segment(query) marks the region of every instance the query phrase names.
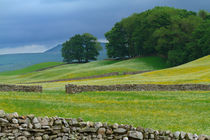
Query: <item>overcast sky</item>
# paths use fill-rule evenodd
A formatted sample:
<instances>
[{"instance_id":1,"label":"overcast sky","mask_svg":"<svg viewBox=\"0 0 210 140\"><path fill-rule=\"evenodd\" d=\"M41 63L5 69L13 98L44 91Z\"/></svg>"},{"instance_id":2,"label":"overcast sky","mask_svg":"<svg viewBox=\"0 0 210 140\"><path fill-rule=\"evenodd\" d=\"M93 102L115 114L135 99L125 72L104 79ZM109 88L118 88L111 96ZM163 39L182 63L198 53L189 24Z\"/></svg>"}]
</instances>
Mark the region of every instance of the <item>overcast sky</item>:
<instances>
[{"instance_id":1,"label":"overcast sky","mask_svg":"<svg viewBox=\"0 0 210 140\"><path fill-rule=\"evenodd\" d=\"M135 12L138 13L152 8L156 6L170 6L178 8L184 8L190 10L197 11L201 9L206 10L210 12L210 0L0 0L0 54L14 53L33 52L41 52L49 48L53 47L57 44L62 42L68 39L75 34L87 32L93 34L101 40L105 40L104 33L111 29L115 23L128 16Z\"/></svg>"}]
</instances>

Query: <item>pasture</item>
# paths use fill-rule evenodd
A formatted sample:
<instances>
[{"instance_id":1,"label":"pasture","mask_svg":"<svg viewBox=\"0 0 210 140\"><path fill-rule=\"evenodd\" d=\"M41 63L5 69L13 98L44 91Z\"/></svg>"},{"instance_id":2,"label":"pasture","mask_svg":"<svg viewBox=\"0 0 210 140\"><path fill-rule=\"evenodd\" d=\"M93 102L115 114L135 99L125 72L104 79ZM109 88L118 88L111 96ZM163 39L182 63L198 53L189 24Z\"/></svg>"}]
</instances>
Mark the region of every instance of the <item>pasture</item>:
<instances>
[{"instance_id":1,"label":"pasture","mask_svg":"<svg viewBox=\"0 0 210 140\"><path fill-rule=\"evenodd\" d=\"M206 134L210 135L210 91L157 91L121 92L117 91L101 92L88 92L71 95L65 94L64 90L64 86L69 83L82 85L87 84L107 85L112 84L139 84L143 83L174 84L197 83L210 84L210 55L180 66L171 68L167 68L167 64L161 58L157 57L136 58L134 59L120 61L108 60L92 62L84 64L73 64L63 65L41 71L36 71L39 69L29 69L16 72L0 73L1 83L7 83L17 84L21 82L26 82L48 80L54 80L62 78L69 78L96 75L112 72L118 72L146 70L158 70L156 71L133 75L115 76L85 80L45 83L40 83L37 85L42 85L44 89L44 93L1 92L0 93L0 109L2 109L6 112L17 112L21 115L28 114L34 114L37 116L57 116L69 118L76 118L80 117L87 121L96 121L112 123L127 124L160 130L182 131L200 134Z\"/></svg>"},{"instance_id":2,"label":"pasture","mask_svg":"<svg viewBox=\"0 0 210 140\"><path fill-rule=\"evenodd\" d=\"M43 93L28 93L6 92L0 92L0 109L3 109L7 112L17 112L22 115L27 114L34 114L38 116L57 116L71 118L75 118L82 117L86 121L96 121L112 123L129 124L136 126L141 126L145 128L151 128L159 130L182 131L200 134L210 134L210 109L210 92L197 92L193 91L187 92L179 92L181 91L173 92L156 92L158 91L150 92L89 92L72 95L68 95L63 92L47 91Z\"/></svg>"}]
</instances>

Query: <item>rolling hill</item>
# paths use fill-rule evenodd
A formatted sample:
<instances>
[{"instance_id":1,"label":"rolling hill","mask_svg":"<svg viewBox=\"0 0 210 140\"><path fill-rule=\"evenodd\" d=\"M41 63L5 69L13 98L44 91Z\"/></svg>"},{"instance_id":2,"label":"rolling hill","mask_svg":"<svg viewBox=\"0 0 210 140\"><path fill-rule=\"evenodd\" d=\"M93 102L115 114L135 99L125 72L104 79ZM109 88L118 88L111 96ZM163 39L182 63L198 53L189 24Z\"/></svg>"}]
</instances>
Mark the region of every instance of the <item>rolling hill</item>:
<instances>
[{"instance_id":1,"label":"rolling hill","mask_svg":"<svg viewBox=\"0 0 210 140\"><path fill-rule=\"evenodd\" d=\"M82 77L97 75L99 75L114 72L121 72L138 71L153 70L162 69L167 67L165 60L163 58L152 56L154 57L149 57L137 58L126 60L121 61L119 60L105 60L97 61L81 64L69 64L60 66L42 71L37 71L35 72L31 71L27 71L24 75L22 72L26 71L25 70L21 70L19 71L20 73L15 72L5 73L0 73L1 82L14 83L33 82L51 80L64 79ZM31 69L29 68L25 68L29 70Z\"/></svg>"},{"instance_id":2,"label":"rolling hill","mask_svg":"<svg viewBox=\"0 0 210 140\"><path fill-rule=\"evenodd\" d=\"M165 61L159 57L149 57L137 58L126 60L121 61L117 60L106 60L91 62L83 64L71 64L63 65L42 71L38 71L22 74L15 75L11 74L4 75L1 72L0 75L1 83L22 83L44 81L49 80L66 79L70 78L83 77L95 75L99 75L112 72L122 72L152 70L156 71L133 75L126 75L114 76L99 78L89 79L83 80L65 81L45 83L38 83L43 86L45 90L64 90L64 86L69 83L73 84L84 85L88 84L93 85L100 85L123 84L191 84L195 83L208 84L210 83L210 55L201 58L196 60L176 67L168 68Z\"/></svg>"},{"instance_id":3,"label":"rolling hill","mask_svg":"<svg viewBox=\"0 0 210 140\"><path fill-rule=\"evenodd\" d=\"M148 84L146 83L153 84L182 84L195 83L210 84L210 55L203 57L194 61L184 64L179 66L166 69L149 72L146 73L133 75L121 77L117 77L102 79L97 79L85 81L72 82L72 83L77 84L84 84L99 85L106 84L104 85L115 84Z\"/></svg>"}]
</instances>

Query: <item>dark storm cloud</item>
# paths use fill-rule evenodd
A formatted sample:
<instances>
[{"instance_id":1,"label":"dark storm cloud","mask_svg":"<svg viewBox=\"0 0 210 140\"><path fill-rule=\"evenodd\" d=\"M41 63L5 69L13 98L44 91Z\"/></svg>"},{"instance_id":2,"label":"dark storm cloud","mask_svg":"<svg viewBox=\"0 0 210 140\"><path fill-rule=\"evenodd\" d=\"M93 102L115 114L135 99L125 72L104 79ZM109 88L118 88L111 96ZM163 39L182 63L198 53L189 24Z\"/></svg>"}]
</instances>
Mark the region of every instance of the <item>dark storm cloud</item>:
<instances>
[{"instance_id":1,"label":"dark storm cloud","mask_svg":"<svg viewBox=\"0 0 210 140\"><path fill-rule=\"evenodd\" d=\"M203 9L210 11L209 7L210 1L208 0L140 0L0 0L0 48L7 47L19 47L27 45L43 45L48 46L66 40L71 36L77 33L82 33L87 32L91 33L99 38L104 38L104 33L111 29L114 24L115 23L123 18L128 16L135 12L141 12L155 6L171 6L179 8L185 8L190 10L197 11Z\"/></svg>"}]
</instances>

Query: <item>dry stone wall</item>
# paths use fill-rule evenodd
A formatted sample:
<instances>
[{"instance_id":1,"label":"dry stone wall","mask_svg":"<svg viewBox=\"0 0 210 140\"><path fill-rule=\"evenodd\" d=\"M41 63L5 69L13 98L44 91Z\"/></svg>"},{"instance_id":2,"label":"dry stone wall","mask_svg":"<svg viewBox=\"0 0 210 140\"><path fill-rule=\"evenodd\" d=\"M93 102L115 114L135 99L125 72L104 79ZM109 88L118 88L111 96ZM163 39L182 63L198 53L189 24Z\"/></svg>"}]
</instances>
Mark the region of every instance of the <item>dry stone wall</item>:
<instances>
[{"instance_id":1,"label":"dry stone wall","mask_svg":"<svg viewBox=\"0 0 210 140\"><path fill-rule=\"evenodd\" d=\"M30 86L16 85L1 85L0 83L0 91L15 91L30 92L42 92L42 86Z\"/></svg>"},{"instance_id":2,"label":"dry stone wall","mask_svg":"<svg viewBox=\"0 0 210 140\"><path fill-rule=\"evenodd\" d=\"M197 90L210 91L210 85L196 84L192 84L174 85L167 85L149 84L133 84L115 85L78 85L68 84L70 85L66 85L66 93L77 93L91 91L182 91L193 90Z\"/></svg>"},{"instance_id":3,"label":"dry stone wall","mask_svg":"<svg viewBox=\"0 0 210 140\"><path fill-rule=\"evenodd\" d=\"M169 131L159 131L151 129L145 129L141 127L134 127L130 125L118 125L117 123L110 125L106 123L96 122L84 122L81 118L75 119L70 118L50 117L35 117L34 115L20 116L16 113L6 114L4 111L0 110L0 140L28 140L26 139L33 140L114 140L173 140L209 140L210 136L204 135L200 135L182 132L176 131L178 132L173 133Z\"/></svg>"}]
</instances>

